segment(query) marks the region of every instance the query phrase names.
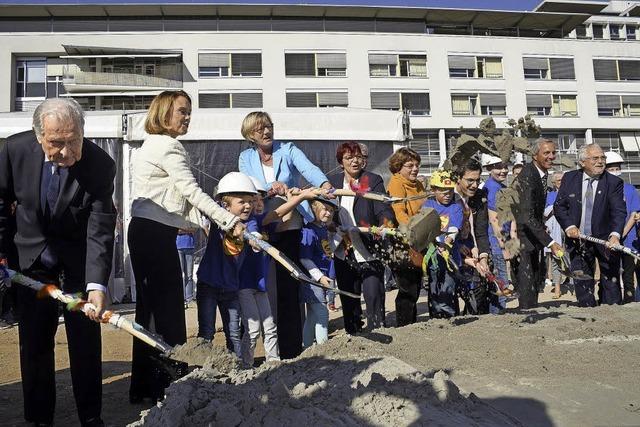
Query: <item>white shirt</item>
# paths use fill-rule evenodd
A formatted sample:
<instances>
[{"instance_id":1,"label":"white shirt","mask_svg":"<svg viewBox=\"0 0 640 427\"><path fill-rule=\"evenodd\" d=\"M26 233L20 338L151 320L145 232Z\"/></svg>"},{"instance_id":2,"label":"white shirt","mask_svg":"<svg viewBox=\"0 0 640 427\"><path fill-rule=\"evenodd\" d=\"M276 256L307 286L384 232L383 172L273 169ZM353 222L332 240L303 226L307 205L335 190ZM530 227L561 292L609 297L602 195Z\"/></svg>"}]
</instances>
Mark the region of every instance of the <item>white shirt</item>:
<instances>
[{"instance_id":1,"label":"white shirt","mask_svg":"<svg viewBox=\"0 0 640 427\"><path fill-rule=\"evenodd\" d=\"M355 200L355 196L340 196L340 206L338 214L342 226L348 230L358 226L354 216L353 209ZM364 246L361 241L359 232L351 232L347 231L352 241L354 248L354 255L357 262L363 262L373 259ZM350 183L346 175L343 184L343 189L351 189Z\"/></svg>"},{"instance_id":2,"label":"white shirt","mask_svg":"<svg viewBox=\"0 0 640 427\"><path fill-rule=\"evenodd\" d=\"M265 178L265 182L270 183L276 181L275 173L274 170L273 166L268 166L262 163L261 164L262 168L264 177Z\"/></svg>"}]
</instances>

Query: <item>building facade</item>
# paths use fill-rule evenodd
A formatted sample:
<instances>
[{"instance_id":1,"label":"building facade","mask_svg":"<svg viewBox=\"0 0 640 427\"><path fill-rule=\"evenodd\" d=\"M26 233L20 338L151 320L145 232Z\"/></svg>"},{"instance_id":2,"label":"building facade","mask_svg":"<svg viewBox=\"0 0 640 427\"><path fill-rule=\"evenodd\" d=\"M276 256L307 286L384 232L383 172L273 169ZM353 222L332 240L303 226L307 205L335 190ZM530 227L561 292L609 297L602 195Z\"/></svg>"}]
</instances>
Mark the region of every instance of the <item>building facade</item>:
<instances>
[{"instance_id":1,"label":"building facade","mask_svg":"<svg viewBox=\"0 0 640 427\"><path fill-rule=\"evenodd\" d=\"M409 113L413 137L408 143L423 155L423 172L428 173L444 158L453 138L461 128L474 129L483 117L492 116L500 128L506 126L507 119L532 114L543 129L543 134L557 141L562 152L575 153L581 144L596 142L628 159L627 177L640 186L640 2L614 1L608 2L546 0L533 13L421 8L396 8L339 6L179 4L175 1L141 5L111 4L73 5L3 4L0 8L0 112L29 111L46 97L73 96L88 110L126 110L146 108L160 90L182 88L192 96L195 108L210 109L248 108L270 110L339 107L403 110Z\"/></svg>"}]
</instances>

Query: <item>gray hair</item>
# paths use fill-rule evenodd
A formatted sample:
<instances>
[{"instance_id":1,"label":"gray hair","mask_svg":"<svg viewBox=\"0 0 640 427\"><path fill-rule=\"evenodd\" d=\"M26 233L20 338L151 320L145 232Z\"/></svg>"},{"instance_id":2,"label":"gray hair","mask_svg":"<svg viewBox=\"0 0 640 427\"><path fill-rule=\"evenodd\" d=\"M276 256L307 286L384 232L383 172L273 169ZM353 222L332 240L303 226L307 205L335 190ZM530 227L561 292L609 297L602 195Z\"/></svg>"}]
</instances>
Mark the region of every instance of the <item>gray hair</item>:
<instances>
[{"instance_id":1,"label":"gray hair","mask_svg":"<svg viewBox=\"0 0 640 427\"><path fill-rule=\"evenodd\" d=\"M34 111L32 125L34 131L38 137L42 136L44 131L43 126L45 117L52 116L62 121L72 122L77 130L82 134L84 133L85 115L83 110L79 103L72 98L50 98L41 103Z\"/></svg>"},{"instance_id":2,"label":"gray hair","mask_svg":"<svg viewBox=\"0 0 640 427\"><path fill-rule=\"evenodd\" d=\"M578 150L578 160L584 162L587 158L588 157L587 152L589 149L597 148L601 150L603 149L596 143L592 143L590 144L586 144L581 146Z\"/></svg>"},{"instance_id":3,"label":"gray hair","mask_svg":"<svg viewBox=\"0 0 640 427\"><path fill-rule=\"evenodd\" d=\"M532 154L534 155L538 153L542 145L545 144L551 143L555 145L554 141L548 138L545 138L541 137L537 139L536 139L532 148Z\"/></svg>"}]
</instances>

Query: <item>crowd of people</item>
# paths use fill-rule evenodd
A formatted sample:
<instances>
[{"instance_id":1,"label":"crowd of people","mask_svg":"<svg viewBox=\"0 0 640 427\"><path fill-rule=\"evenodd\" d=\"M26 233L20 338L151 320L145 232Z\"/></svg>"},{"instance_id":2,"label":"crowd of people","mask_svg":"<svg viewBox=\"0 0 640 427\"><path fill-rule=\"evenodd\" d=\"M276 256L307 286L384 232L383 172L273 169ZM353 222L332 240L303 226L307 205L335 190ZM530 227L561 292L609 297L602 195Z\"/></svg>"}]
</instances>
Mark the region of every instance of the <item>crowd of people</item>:
<instances>
[{"instance_id":1,"label":"crowd of people","mask_svg":"<svg viewBox=\"0 0 640 427\"><path fill-rule=\"evenodd\" d=\"M173 346L187 342L184 302L195 298L198 310L198 337L212 341L216 330L216 310L220 313L227 348L248 368L253 367L256 344L262 333L266 361L296 358L303 349L328 340L329 309L334 309L335 292L363 295L365 311L360 298L340 294L345 333L357 334L388 326L385 303L385 270L391 271L398 289L395 303L396 327L417 322L417 302L422 289L426 289L430 318L446 318L463 314L504 314L508 295L517 296L520 310L536 307L547 276L558 298L568 270L584 274L572 280L579 306L585 307L634 301L640 266L632 255L619 256L618 244L639 250L640 196L635 188L618 177L624 160L616 153L606 153L595 143L579 148L578 170L552 173L552 188L547 187L556 156L556 143L540 138L534 144L530 163L513 165L510 188L517 192L519 203L512 207L511 221L500 221L501 198L509 181L509 163L489 155L467 158L449 170L437 169L425 183L419 175L421 157L411 148L400 148L388 159L391 178L386 188L382 177L368 170L366 147L354 142L343 142L336 151L337 173L327 176L293 143L274 140L274 123L266 112L252 112L245 117L240 130L250 146L239 155L238 170L221 177L214 196L202 190L191 171L189 157L178 137L187 133L191 118L191 98L184 91L165 91L153 99L145 122L147 138L132 158L133 199L128 239L137 297L135 321ZM112 200L115 165L106 153L84 137L84 113L73 99L50 99L34 111L33 130L11 136L0 152L0 262L33 278L60 286L65 292L80 293L95 307L84 314L64 308L73 387L81 425L101 426L101 345L99 324L105 305L105 289L111 265L116 215ZM18 313L25 419L37 425L52 424L55 400L54 337L58 323L58 304L25 288L14 290ZM438 212L440 234L421 251L405 245L406 257L391 263L376 255L382 237L361 228L396 229L427 209ZM161 400L171 380L160 365L158 351L134 339L129 399L132 403ZM285 267L263 252L257 238L274 246L320 286L297 281ZM194 231L204 227L204 217L209 220L206 248L197 271L193 272ZM366 192L397 196L402 202L390 204L364 197ZM607 241L602 245L583 239L586 234ZM353 195L336 195L337 190L354 190ZM177 364L177 373L187 373L187 365ZM299 188L302 177L309 186Z\"/></svg>"}]
</instances>

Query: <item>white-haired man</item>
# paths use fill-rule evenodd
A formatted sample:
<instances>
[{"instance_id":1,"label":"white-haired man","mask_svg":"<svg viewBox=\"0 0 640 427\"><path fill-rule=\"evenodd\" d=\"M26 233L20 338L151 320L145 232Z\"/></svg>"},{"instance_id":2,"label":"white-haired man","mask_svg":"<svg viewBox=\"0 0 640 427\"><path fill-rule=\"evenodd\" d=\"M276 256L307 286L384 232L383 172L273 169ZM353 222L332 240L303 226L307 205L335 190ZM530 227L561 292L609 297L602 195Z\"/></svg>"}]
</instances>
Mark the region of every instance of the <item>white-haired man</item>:
<instances>
[{"instance_id":1,"label":"white-haired man","mask_svg":"<svg viewBox=\"0 0 640 427\"><path fill-rule=\"evenodd\" d=\"M0 259L11 241L15 241L20 265L9 266L37 280L58 285L66 292L83 294L97 308L85 314L64 310L72 384L81 426L101 426L101 339L99 322L105 299L105 290L111 267L116 215L112 200L115 163L104 151L84 137L84 113L78 103L71 99L50 99L39 105L33 114L33 130L10 136L0 152ZM54 299L39 299L31 289L21 288L17 292L21 316L19 326L20 353L25 419L35 425L49 425L53 422L55 402L55 335L58 323L59 304ZM17 202L15 230L8 227L9 208L13 202Z\"/></svg>"},{"instance_id":2,"label":"white-haired man","mask_svg":"<svg viewBox=\"0 0 640 427\"><path fill-rule=\"evenodd\" d=\"M580 234L608 240L608 245L619 244L626 218L626 209L623 197L623 181L605 170L606 158L600 146L596 144L580 146L578 158L581 169L565 173L560 186L554 208L555 216L568 239L566 243L570 253L572 270L581 270L593 277L596 258L600 269L600 303L609 304L619 304L621 300L621 291L619 283L620 255L615 252L609 252L603 246L580 240ZM594 291L595 281L591 280L574 280L576 296L579 306L592 307L596 305Z\"/></svg>"}]
</instances>

